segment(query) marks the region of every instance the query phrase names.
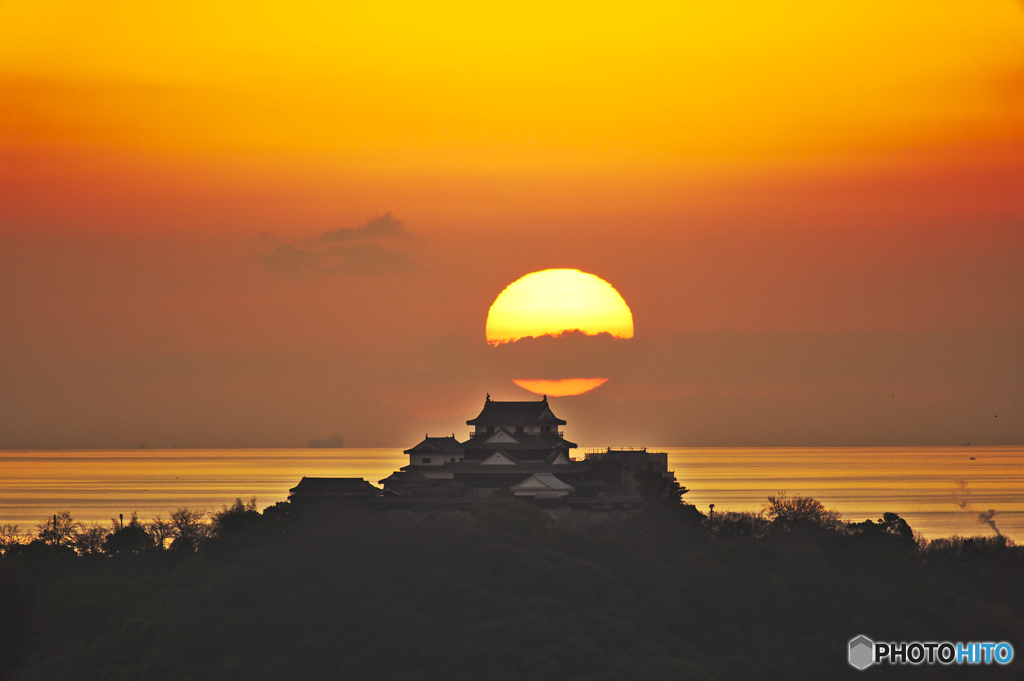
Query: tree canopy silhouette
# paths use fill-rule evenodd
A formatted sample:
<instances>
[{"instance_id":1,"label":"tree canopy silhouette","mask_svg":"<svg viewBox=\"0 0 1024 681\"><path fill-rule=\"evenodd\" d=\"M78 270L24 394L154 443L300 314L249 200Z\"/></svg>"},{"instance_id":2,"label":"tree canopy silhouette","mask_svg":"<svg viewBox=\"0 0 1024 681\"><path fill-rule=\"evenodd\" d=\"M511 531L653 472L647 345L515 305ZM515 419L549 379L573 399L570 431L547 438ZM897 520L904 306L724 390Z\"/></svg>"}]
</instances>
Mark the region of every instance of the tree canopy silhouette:
<instances>
[{"instance_id":1,"label":"tree canopy silhouette","mask_svg":"<svg viewBox=\"0 0 1024 681\"><path fill-rule=\"evenodd\" d=\"M811 497L796 496L791 498L783 491L775 495L769 495L762 508L763 513L771 522L774 527L786 530L812 529L837 530L842 527L842 520L838 511L826 509L821 502Z\"/></svg>"},{"instance_id":2,"label":"tree canopy silhouette","mask_svg":"<svg viewBox=\"0 0 1024 681\"><path fill-rule=\"evenodd\" d=\"M682 514L665 512L557 517L514 498L479 504L470 511L374 512L358 507L274 505L262 513L240 500L212 515L184 508L172 513L173 527L191 542L165 552L137 516L107 533L102 554L77 557L70 544L16 543L0 557L0 677L6 681L73 678L136 679L304 679L371 678L387 681L478 680L626 681L654 679L821 679L847 676L845 642L860 631L881 640L960 636L966 621L988 638L1023 645L1024 553L1005 537L938 540L911 548L912 528L895 513L862 523L836 523L823 504L774 494L763 514L712 513L699 535ZM1017 659L1011 665L986 667L986 679L1019 679L1022 667ZM934 666L900 667L900 678L936 679Z\"/></svg>"}]
</instances>

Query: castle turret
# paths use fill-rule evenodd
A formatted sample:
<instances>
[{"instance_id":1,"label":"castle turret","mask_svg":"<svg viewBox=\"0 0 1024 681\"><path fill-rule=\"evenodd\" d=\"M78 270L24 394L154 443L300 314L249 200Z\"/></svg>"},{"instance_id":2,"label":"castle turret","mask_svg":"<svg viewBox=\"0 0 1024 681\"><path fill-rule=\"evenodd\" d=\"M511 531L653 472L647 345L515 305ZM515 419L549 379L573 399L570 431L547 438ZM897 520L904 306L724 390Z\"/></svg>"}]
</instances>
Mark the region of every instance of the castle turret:
<instances>
[{"instance_id":1,"label":"castle turret","mask_svg":"<svg viewBox=\"0 0 1024 681\"><path fill-rule=\"evenodd\" d=\"M559 453L568 458L569 449L576 448L576 444L563 439L563 433L559 428L567 423L553 414L546 397L539 401L494 401L488 396L483 409L477 417L466 422L474 427L469 440L462 445L466 460L484 460L498 451L508 452L520 460L531 460L546 459Z\"/></svg>"}]
</instances>

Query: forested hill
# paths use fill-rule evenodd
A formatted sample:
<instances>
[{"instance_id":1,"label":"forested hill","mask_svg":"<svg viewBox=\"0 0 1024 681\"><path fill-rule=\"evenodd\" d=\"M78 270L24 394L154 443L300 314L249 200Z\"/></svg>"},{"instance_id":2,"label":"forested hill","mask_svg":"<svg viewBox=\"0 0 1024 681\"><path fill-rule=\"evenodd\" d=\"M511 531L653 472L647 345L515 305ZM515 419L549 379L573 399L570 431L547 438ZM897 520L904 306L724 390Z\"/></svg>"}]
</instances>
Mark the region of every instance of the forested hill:
<instances>
[{"instance_id":1,"label":"forested hill","mask_svg":"<svg viewBox=\"0 0 1024 681\"><path fill-rule=\"evenodd\" d=\"M11 548L0 559L0 679L218 680L346 679L459 681L572 679L590 681L812 679L1021 679L1024 561L1019 548L997 540L937 541L925 549L910 534L875 525L784 524L735 515L708 522L674 508L651 508L633 518L568 528L557 526L545 512L520 501L485 503L468 514L423 514L395 517L355 510L288 512L276 507L261 514L237 506L197 548L180 544L172 550L126 548L81 555L69 548L40 541ZM847 664L847 642L860 633L877 640L1010 641L1018 656L1009 666L878 666L859 673Z\"/></svg>"}]
</instances>

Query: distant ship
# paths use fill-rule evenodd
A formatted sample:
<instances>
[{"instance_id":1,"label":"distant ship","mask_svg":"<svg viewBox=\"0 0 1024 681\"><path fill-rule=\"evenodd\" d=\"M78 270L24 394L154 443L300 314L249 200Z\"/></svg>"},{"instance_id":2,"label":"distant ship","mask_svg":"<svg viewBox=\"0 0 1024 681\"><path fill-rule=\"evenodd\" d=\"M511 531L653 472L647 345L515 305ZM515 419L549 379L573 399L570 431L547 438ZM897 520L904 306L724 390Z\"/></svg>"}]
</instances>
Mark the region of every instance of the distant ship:
<instances>
[{"instance_id":1,"label":"distant ship","mask_svg":"<svg viewBox=\"0 0 1024 681\"><path fill-rule=\"evenodd\" d=\"M312 439L308 441L308 448L344 448L344 441L338 433L326 439Z\"/></svg>"}]
</instances>

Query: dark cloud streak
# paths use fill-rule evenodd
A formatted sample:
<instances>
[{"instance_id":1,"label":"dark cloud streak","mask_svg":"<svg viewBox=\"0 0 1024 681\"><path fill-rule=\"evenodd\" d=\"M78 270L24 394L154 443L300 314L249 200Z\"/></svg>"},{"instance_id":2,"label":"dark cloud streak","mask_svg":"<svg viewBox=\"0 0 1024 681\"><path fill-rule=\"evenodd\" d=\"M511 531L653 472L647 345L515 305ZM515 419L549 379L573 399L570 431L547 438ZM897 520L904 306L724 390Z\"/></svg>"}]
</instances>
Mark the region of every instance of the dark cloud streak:
<instances>
[{"instance_id":1,"label":"dark cloud streak","mask_svg":"<svg viewBox=\"0 0 1024 681\"><path fill-rule=\"evenodd\" d=\"M280 245L262 259L262 263L272 271L290 278L325 275L330 276L372 276L403 273L415 269L415 263L409 256L392 248L387 248L375 242L382 240L415 240L405 228L403 222L395 218L389 211L357 227L343 228L323 233L319 237Z\"/></svg>"},{"instance_id":2,"label":"dark cloud streak","mask_svg":"<svg viewBox=\"0 0 1024 681\"><path fill-rule=\"evenodd\" d=\"M323 233L317 238L317 242L323 244L378 239L404 239L409 240L413 239L412 235L406 230L403 222L395 218L392 213L388 211L356 228L343 228Z\"/></svg>"}]
</instances>

